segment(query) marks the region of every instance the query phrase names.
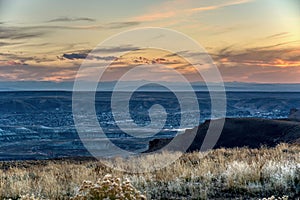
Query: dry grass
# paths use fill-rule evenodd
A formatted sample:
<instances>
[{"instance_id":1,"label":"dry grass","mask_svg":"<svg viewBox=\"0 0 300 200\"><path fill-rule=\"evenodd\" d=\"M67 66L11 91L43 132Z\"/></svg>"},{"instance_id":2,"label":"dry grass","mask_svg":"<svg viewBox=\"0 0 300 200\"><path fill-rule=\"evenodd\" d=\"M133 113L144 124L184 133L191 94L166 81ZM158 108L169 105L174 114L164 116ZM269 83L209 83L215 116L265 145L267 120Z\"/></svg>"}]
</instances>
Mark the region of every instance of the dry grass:
<instances>
[{"instance_id":1,"label":"dry grass","mask_svg":"<svg viewBox=\"0 0 300 200\"><path fill-rule=\"evenodd\" d=\"M84 181L75 197L71 199L74 200L78 200L99 199L107 199L130 200L146 200L146 197L139 191L134 187L128 179L122 180L109 174L107 174L101 179L100 179L95 183L90 182L92 181Z\"/></svg>"},{"instance_id":2,"label":"dry grass","mask_svg":"<svg viewBox=\"0 0 300 200\"><path fill-rule=\"evenodd\" d=\"M269 148L251 149L246 148L234 149L221 149L209 151L205 154L197 152L184 154L182 157L167 167L150 173L144 173L130 174L120 171L116 171L106 167L100 161L82 161L66 160L62 161L10 162L0 162L0 199L17 199L24 195L28 194L41 199L68 199L75 196L79 191L84 180L88 180L95 183L109 173L124 180L128 177L134 188L146 194L148 199L221 199L229 198L252 199L257 199L271 196L280 197L287 195L292 199L297 199L300 195L300 146L294 145L281 144L274 148ZM144 164L141 169L152 166L156 159L162 160L167 157L174 156L174 153L157 154L143 158ZM117 158L115 162L122 166L129 162L135 167L136 162Z\"/></svg>"}]
</instances>

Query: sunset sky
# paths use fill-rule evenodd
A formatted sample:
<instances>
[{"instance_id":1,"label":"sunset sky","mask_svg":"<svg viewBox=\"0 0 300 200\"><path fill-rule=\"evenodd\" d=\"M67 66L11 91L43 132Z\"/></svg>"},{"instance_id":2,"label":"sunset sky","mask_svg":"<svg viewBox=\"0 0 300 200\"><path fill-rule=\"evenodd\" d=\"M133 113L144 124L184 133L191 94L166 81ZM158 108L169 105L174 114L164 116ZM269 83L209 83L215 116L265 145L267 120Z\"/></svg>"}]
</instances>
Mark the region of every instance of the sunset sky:
<instances>
[{"instance_id":1,"label":"sunset sky","mask_svg":"<svg viewBox=\"0 0 300 200\"><path fill-rule=\"evenodd\" d=\"M123 31L144 27L159 27L172 29L183 33L195 40L206 49L218 67L225 82L235 81L242 82L275 83L300 83L300 0L171 0L162 1L156 0L133 0L129 1L119 0L102 1L96 0L85 1L73 0L0 0L0 81L73 81L79 67L89 52L105 39ZM129 66L154 62L169 65L178 70L193 81L198 81L194 76L195 72L190 66L181 67L182 62L178 62L179 58L172 57L169 53L177 52L155 52L149 51L136 51L114 61L117 69L104 80L113 80L118 79L119 75L117 71ZM136 46L134 43L126 46L121 46L114 51L127 51ZM100 53L99 58L105 61L110 58L114 58L113 49L108 56ZM147 76L147 70L145 74L138 77L144 80ZM168 77L162 77L162 80L168 81ZM179 45L181 41L174 41ZM159 72L163 69L155 69Z\"/></svg>"}]
</instances>

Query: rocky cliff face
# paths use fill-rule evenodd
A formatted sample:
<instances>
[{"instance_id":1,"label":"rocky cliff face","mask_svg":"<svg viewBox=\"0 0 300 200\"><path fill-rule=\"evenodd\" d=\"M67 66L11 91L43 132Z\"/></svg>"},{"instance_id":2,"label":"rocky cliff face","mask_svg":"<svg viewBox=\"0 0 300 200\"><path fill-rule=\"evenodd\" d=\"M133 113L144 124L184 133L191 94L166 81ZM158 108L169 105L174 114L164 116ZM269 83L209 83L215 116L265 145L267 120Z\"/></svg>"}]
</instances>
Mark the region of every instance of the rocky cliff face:
<instances>
[{"instance_id":1,"label":"rocky cliff face","mask_svg":"<svg viewBox=\"0 0 300 200\"><path fill-rule=\"evenodd\" d=\"M252 148L258 148L262 145L273 147L282 142L287 143L296 143L300 144L300 123L295 121L283 120L274 120L254 118L227 118L225 121L224 127L220 136L214 148L219 148L223 147L227 148L242 147L246 146ZM187 130L184 134L196 134L195 138L193 142L187 151L193 151L200 150L201 146L203 142L209 126L211 120L207 120L206 122L195 128L190 130ZM172 138L168 139L158 139L154 140L149 143L149 148L148 152L156 151L160 149L170 142ZM176 136L184 138L184 135L182 136Z\"/></svg>"}]
</instances>

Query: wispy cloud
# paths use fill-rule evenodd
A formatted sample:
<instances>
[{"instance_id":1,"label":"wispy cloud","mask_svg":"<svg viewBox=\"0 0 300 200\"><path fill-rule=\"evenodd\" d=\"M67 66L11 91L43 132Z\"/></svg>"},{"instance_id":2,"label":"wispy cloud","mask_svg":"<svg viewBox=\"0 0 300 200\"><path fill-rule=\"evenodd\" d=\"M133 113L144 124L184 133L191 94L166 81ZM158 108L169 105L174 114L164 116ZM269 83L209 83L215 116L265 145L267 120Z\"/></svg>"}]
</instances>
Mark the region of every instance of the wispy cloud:
<instances>
[{"instance_id":1,"label":"wispy cloud","mask_svg":"<svg viewBox=\"0 0 300 200\"><path fill-rule=\"evenodd\" d=\"M140 24L140 22L134 21L126 21L128 22L124 21L126 22L115 22L109 23L105 25L107 28L114 29L124 28L134 26L136 26Z\"/></svg>"},{"instance_id":2,"label":"wispy cloud","mask_svg":"<svg viewBox=\"0 0 300 200\"><path fill-rule=\"evenodd\" d=\"M92 51L93 51L93 54L102 54L100 53L107 54L112 54L121 52L125 52L130 51L130 52L140 50L140 48L132 45L122 45L118 46L109 46L93 49L83 49L75 52L73 51L68 51L64 53L68 54L75 53L86 54L86 55Z\"/></svg>"},{"instance_id":3,"label":"wispy cloud","mask_svg":"<svg viewBox=\"0 0 300 200\"><path fill-rule=\"evenodd\" d=\"M226 7L242 4L246 4L255 0L231 0L227 1L227 2L209 6L204 6L193 8L181 8L180 5L181 4L185 2L178 0L176 0L172 2L167 4L160 5L156 7L151 11L147 14L135 17L134 20L139 21L145 22L146 21L153 21L160 20L177 16L183 15L186 17L187 15L191 15L195 13L214 10L220 9ZM156 11L159 10L159 12Z\"/></svg>"},{"instance_id":4,"label":"wispy cloud","mask_svg":"<svg viewBox=\"0 0 300 200\"><path fill-rule=\"evenodd\" d=\"M23 43L9 42L0 42L0 47L9 46L18 45Z\"/></svg>"},{"instance_id":5,"label":"wispy cloud","mask_svg":"<svg viewBox=\"0 0 300 200\"><path fill-rule=\"evenodd\" d=\"M72 22L83 21L92 22L96 21L95 19L86 17L75 18L65 17L61 17L53 19L52 19L46 22L49 22Z\"/></svg>"},{"instance_id":6,"label":"wispy cloud","mask_svg":"<svg viewBox=\"0 0 300 200\"><path fill-rule=\"evenodd\" d=\"M5 64L7 65L0 65L0 80L11 81L19 80L20 81L32 80L39 81L64 81L73 80L75 76L78 69L79 68L75 66L73 67L59 67L59 70L57 67L49 66L27 65L26 66L22 65L11 65Z\"/></svg>"},{"instance_id":7,"label":"wispy cloud","mask_svg":"<svg viewBox=\"0 0 300 200\"><path fill-rule=\"evenodd\" d=\"M188 13L191 13L205 11L215 10L220 9L226 7L242 4L248 3L254 0L236 0L234 1L230 1L216 5L211 6L207 6L195 8L184 10Z\"/></svg>"},{"instance_id":8,"label":"wispy cloud","mask_svg":"<svg viewBox=\"0 0 300 200\"><path fill-rule=\"evenodd\" d=\"M90 30L94 29L97 30L118 29L135 26L139 25L142 22L132 21L121 21L119 22L114 22L103 24L98 24L86 26L77 26L55 25L46 25L24 26L0 26L0 39L23 39L40 36L44 35L49 31L58 29L59 30L69 29L74 30Z\"/></svg>"},{"instance_id":9,"label":"wispy cloud","mask_svg":"<svg viewBox=\"0 0 300 200\"><path fill-rule=\"evenodd\" d=\"M275 34L265 37L267 38L265 39L269 39L280 38L288 36L289 32L283 32Z\"/></svg>"},{"instance_id":10,"label":"wispy cloud","mask_svg":"<svg viewBox=\"0 0 300 200\"><path fill-rule=\"evenodd\" d=\"M27 66L28 64L24 62L14 61L10 60L12 61L8 61L4 63L8 65L11 66Z\"/></svg>"},{"instance_id":11,"label":"wispy cloud","mask_svg":"<svg viewBox=\"0 0 300 200\"><path fill-rule=\"evenodd\" d=\"M63 53L62 58L70 59L68 60L80 59L84 59L89 55L86 53L73 53L69 54L64 54Z\"/></svg>"},{"instance_id":12,"label":"wispy cloud","mask_svg":"<svg viewBox=\"0 0 300 200\"><path fill-rule=\"evenodd\" d=\"M77 26L55 25L47 25L23 26L9 26L4 24L0 24L0 39L6 40L21 40L35 38L40 38L48 34L52 31L63 30L67 29L72 30L103 30L116 29L120 29L128 27L136 26L140 24L140 22L134 21L122 21L118 22L115 22L103 24L98 24L86 26ZM14 43L9 43L5 41L0 43L0 46L6 46L11 44L12 45Z\"/></svg>"},{"instance_id":13,"label":"wispy cloud","mask_svg":"<svg viewBox=\"0 0 300 200\"><path fill-rule=\"evenodd\" d=\"M45 34L45 32L41 31L34 31L27 28L19 27L10 27L0 26L0 39L18 39L16 40L23 39L27 39L37 37L39 37Z\"/></svg>"},{"instance_id":14,"label":"wispy cloud","mask_svg":"<svg viewBox=\"0 0 300 200\"><path fill-rule=\"evenodd\" d=\"M25 64L25 63L29 62L38 63L50 62L55 61L55 59L51 59L45 56L37 57L39 56L26 56L20 53L1 53L0 51L0 59L2 56L2 60L6 62L6 63L12 61Z\"/></svg>"},{"instance_id":15,"label":"wispy cloud","mask_svg":"<svg viewBox=\"0 0 300 200\"><path fill-rule=\"evenodd\" d=\"M276 66L277 67L300 67L300 62L299 58L300 48L283 48L285 47L273 49L268 46L264 47L247 49L239 51L235 50L231 50L231 47L225 48L221 50L217 54L213 55L214 59L221 65L233 66L234 65L254 65L262 67ZM282 46L281 44L273 45L278 47Z\"/></svg>"},{"instance_id":16,"label":"wispy cloud","mask_svg":"<svg viewBox=\"0 0 300 200\"><path fill-rule=\"evenodd\" d=\"M63 53L62 58L65 58L71 60L76 60L76 59L80 60L87 59L92 60L96 60L111 61L116 59L116 57L112 56L88 56L88 53L73 53L69 54L64 54Z\"/></svg>"},{"instance_id":17,"label":"wispy cloud","mask_svg":"<svg viewBox=\"0 0 300 200\"><path fill-rule=\"evenodd\" d=\"M176 12L169 11L171 12L166 12L152 13L144 15L139 16L135 18L135 20L144 22L147 21L151 21L160 20L165 18L169 18L175 16L176 14Z\"/></svg>"}]
</instances>

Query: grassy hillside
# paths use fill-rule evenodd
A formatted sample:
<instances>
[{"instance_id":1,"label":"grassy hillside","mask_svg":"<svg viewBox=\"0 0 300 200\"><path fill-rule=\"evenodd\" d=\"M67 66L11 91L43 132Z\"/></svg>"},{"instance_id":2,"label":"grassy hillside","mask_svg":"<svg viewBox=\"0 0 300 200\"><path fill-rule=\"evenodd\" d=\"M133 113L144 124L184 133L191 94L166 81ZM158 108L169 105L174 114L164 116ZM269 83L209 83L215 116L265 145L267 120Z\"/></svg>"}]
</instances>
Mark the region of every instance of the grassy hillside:
<instances>
[{"instance_id":1,"label":"grassy hillside","mask_svg":"<svg viewBox=\"0 0 300 200\"><path fill-rule=\"evenodd\" d=\"M108 168L99 161L85 159L77 160L71 159L44 161L0 162L0 199L8 198L17 199L22 195L28 194L43 199L68 199L76 195L85 180L92 181L84 183L93 183L109 174L113 177L117 177L121 180L126 180L131 183L133 188L145 195L149 199L229 199L233 198L244 199L259 199L265 197L274 196L278 197L286 195L292 199L296 199L300 197L300 146L294 145L281 144L273 148L250 149L246 148L222 149L211 150L205 154L197 152L184 154L182 157L167 167L150 173L141 173L131 174L124 172L113 170ZM174 153L163 152L165 153L152 155L144 158L144 165L139 167L142 169L152 166L154 161L158 159L164 159L167 157L174 156ZM136 162L116 158L116 163L121 164L127 162L134 164Z\"/></svg>"}]
</instances>

